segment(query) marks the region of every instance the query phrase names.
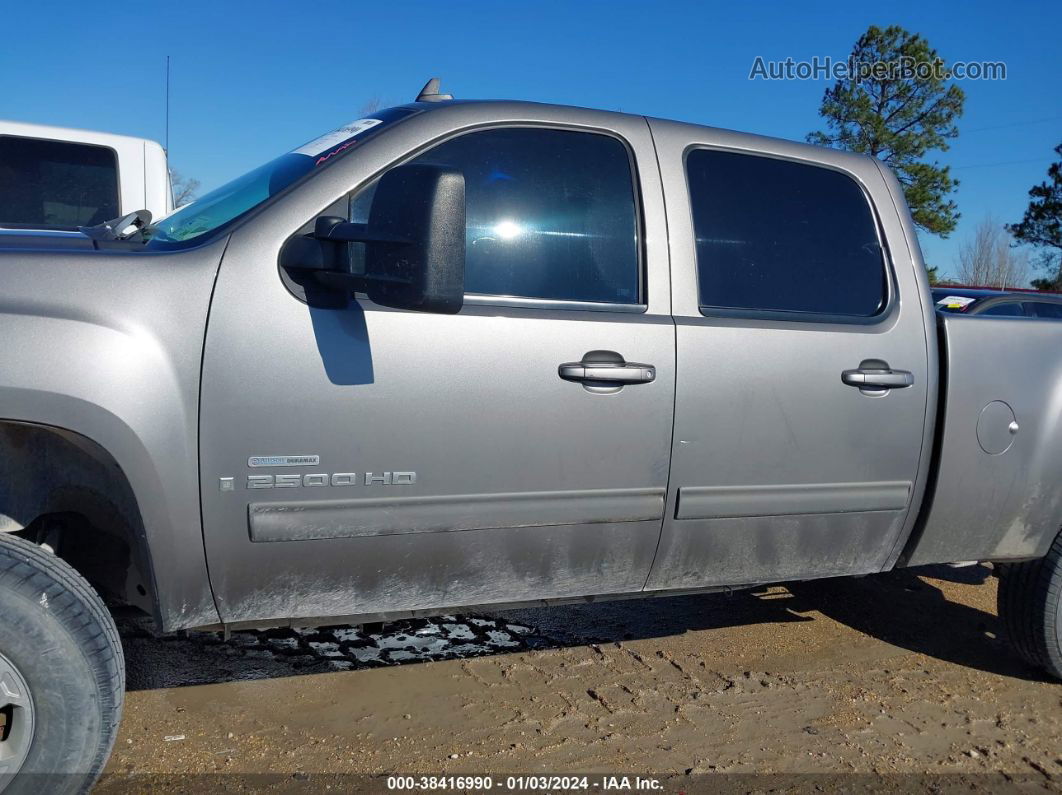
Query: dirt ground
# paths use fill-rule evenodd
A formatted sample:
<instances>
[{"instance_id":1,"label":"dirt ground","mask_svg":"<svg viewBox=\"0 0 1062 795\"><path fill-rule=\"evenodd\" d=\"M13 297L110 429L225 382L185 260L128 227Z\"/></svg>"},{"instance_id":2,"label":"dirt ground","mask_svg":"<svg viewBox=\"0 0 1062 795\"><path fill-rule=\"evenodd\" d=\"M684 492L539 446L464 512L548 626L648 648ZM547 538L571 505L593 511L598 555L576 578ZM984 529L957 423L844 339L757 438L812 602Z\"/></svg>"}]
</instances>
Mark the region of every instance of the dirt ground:
<instances>
[{"instance_id":1,"label":"dirt ground","mask_svg":"<svg viewBox=\"0 0 1062 795\"><path fill-rule=\"evenodd\" d=\"M750 592L664 598L446 617L376 627L236 633L225 643L216 634L160 639L133 622L123 627L130 685L119 740L99 792L206 789L385 790L385 775L600 773L656 776L665 791L829 791L833 790L1062 791L1062 689L1019 661L1004 644L995 614L996 580L981 566L777 586Z\"/></svg>"}]
</instances>

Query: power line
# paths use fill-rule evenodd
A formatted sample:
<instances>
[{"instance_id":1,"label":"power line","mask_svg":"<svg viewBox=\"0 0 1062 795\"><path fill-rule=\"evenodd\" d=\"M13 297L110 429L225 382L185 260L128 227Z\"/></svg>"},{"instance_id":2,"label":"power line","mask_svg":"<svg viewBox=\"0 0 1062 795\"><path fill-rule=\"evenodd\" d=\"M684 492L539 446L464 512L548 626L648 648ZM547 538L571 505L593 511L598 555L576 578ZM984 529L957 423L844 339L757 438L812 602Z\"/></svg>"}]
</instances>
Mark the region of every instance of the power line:
<instances>
[{"instance_id":1,"label":"power line","mask_svg":"<svg viewBox=\"0 0 1062 795\"><path fill-rule=\"evenodd\" d=\"M962 133L968 133L1001 129L1014 127L1034 125L1062 119L1062 115L1033 120L993 125L963 130L959 131Z\"/></svg>"},{"instance_id":2,"label":"power line","mask_svg":"<svg viewBox=\"0 0 1062 795\"><path fill-rule=\"evenodd\" d=\"M1035 158L991 163L971 164L950 167L956 170L961 169L982 168L1042 162L1046 159L1043 157Z\"/></svg>"}]
</instances>

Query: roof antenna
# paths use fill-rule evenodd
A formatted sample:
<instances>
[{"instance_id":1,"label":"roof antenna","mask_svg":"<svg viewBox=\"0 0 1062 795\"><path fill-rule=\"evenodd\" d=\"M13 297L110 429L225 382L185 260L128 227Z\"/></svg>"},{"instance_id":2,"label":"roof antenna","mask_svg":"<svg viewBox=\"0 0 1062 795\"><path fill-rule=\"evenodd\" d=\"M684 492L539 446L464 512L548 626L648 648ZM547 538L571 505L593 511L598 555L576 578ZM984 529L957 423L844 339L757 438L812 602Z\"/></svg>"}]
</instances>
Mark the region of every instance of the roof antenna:
<instances>
[{"instance_id":1,"label":"roof antenna","mask_svg":"<svg viewBox=\"0 0 1062 795\"><path fill-rule=\"evenodd\" d=\"M436 102L453 99L452 94L444 94L439 92L440 86L440 78L431 78L420 91L415 101L420 102Z\"/></svg>"},{"instance_id":2,"label":"roof antenna","mask_svg":"<svg viewBox=\"0 0 1062 795\"><path fill-rule=\"evenodd\" d=\"M164 150L167 156L169 155L169 141L170 119L170 56L166 55L166 62L165 102L165 146Z\"/></svg>"}]
</instances>

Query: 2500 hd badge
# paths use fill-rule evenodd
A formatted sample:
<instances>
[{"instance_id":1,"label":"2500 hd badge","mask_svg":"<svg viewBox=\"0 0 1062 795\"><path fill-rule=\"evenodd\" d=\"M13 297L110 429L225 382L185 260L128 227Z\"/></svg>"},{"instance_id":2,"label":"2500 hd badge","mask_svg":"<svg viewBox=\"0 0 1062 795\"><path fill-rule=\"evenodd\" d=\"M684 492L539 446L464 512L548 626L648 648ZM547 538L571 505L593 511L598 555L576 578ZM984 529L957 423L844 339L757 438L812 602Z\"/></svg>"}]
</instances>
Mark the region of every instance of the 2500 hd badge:
<instances>
[{"instance_id":1,"label":"2500 hd badge","mask_svg":"<svg viewBox=\"0 0 1062 795\"><path fill-rule=\"evenodd\" d=\"M303 487L321 487L372 486L376 485L389 486L414 485L417 479L417 473L412 471L394 471L374 472L370 471L362 473L356 472L261 475L248 475L246 481L246 489L296 488ZM219 477L219 491L235 491L235 477Z\"/></svg>"}]
</instances>

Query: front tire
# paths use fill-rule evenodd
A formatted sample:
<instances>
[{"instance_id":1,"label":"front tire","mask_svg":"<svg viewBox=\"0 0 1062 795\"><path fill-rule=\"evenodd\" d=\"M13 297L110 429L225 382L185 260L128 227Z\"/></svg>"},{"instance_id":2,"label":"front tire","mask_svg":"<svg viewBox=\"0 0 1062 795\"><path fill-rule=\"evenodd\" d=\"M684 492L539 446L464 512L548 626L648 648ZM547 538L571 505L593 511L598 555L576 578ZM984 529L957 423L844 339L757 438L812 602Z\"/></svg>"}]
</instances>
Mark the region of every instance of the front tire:
<instances>
[{"instance_id":1,"label":"front tire","mask_svg":"<svg viewBox=\"0 0 1062 795\"><path fill-rule=\"evenodd\" d=\"M1011 643L1023 659L1057 678L1062 680L1062 532L1060 532L1045 557L1033 561L1000 565L997 604L999 614Z\"/></svg>"},{"instance_id":2,"label":"front tire","mask_svg":"<svg viewBox=\"0 0 1062 795\"><path fill-rule=\"evenodd\" d=\"M118 634L110 614L90 585L71 567L51 553L22 538L0 534L0 789L6 795L41 792L60 793L85 793L101 773L116 737L124 694L124 661Z\"/></svg>"}]
</instances>

